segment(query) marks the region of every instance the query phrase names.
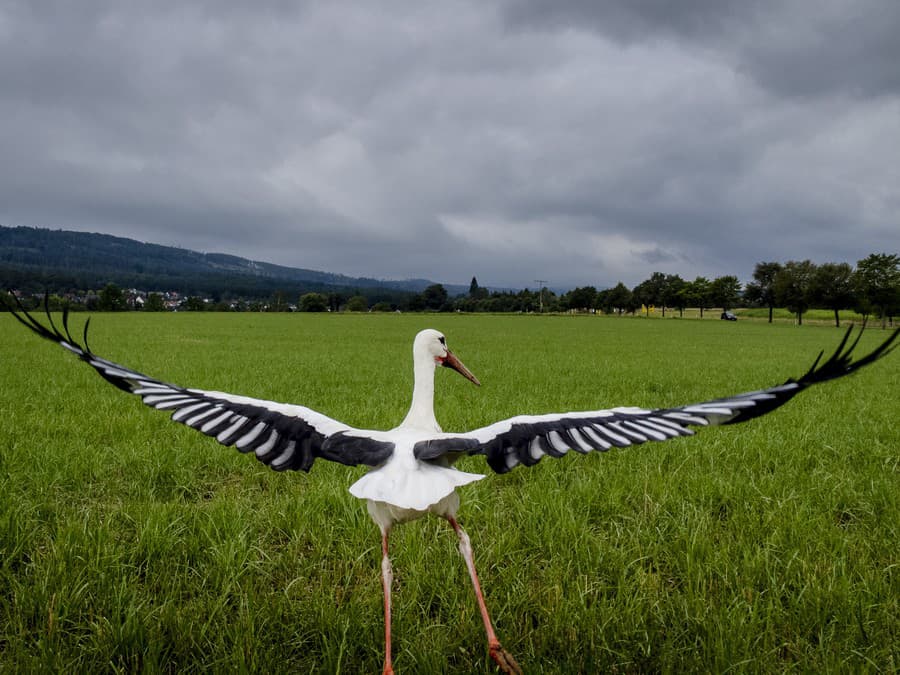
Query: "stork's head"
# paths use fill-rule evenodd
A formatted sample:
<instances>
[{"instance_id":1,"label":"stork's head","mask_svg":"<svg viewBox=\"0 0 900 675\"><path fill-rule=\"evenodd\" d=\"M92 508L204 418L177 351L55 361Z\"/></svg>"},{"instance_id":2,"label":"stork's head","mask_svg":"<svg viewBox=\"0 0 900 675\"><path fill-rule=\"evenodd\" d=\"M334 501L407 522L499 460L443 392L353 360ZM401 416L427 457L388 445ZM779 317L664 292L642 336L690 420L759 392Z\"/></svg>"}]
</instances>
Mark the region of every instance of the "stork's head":
<instances>
[{"instance_id":1,"label":"stork's head","mask_svg":"<svg viewBox=\"0 0 900 675\"><path fill-rule=\"evenodd\" d=\"M427 329L418 333L413 344L414 358L417 362L420 359L434 362L437 365L452 368L475 384L480 386L480 382L450 350L447 346L445 336L437 330Z\"/></svg>"}]
</instances>

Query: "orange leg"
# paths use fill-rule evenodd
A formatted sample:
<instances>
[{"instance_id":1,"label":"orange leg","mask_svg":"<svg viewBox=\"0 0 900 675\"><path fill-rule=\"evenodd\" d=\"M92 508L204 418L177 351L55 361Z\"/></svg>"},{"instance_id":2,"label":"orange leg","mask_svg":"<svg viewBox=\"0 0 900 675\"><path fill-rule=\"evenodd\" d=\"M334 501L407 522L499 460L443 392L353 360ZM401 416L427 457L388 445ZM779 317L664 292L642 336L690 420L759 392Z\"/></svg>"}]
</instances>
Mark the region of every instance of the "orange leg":
<instances>
[{"instance_id":1,"label":"orange leg","mask_svg":"<svg viewBox=\"0 0 900 675\"><path fill-rule=\"evenodd\" d=\"M513 657L501 645L494 630L485 602L476 571L470 540L467 534L454 518L451 516L446 518L456 532L460 540L459 549L465 561L472 583L487 635L489 654L503 673L514 675L522 675L521 669Z\"/></svg>"},{"instance_id":2,"label":"orange leg","mask_svg":"<svg viewBox=\"0 0 900 675\"><path fill-rule=\"evenodd\" d=\"M393 675L392 659L391 652L391 588L393 580L392 568L388 552L388 541L389 529L382 529L382 571L384 598L385 649L383 675Z\"/></svg>"}]
</instances>

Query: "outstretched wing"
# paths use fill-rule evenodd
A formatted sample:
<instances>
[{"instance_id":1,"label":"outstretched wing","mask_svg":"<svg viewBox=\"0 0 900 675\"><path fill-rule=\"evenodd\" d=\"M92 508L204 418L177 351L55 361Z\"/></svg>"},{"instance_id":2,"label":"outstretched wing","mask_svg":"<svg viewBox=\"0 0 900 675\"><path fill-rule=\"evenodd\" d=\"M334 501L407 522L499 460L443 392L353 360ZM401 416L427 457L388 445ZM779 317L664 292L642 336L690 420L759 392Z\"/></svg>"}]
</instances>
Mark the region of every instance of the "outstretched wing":
<instances>
[{"instance_id":1,"label":"outstretched wing","mask_svg":"<svg viewBox=\"0 0 900 675\"><path fill-rule=\"evenodd\" d=\"M172 420L186 425L214 438L223 445L232 446L245 453L253 452L255 457L275 470L309 470L317 457L349 465L377 466L387 460L393 452L394 443L378 438L379 433L357 430L309 408L199 389L190 389L167 383L98 356L91 352L87 340L89 320L85 323L83 346L73 339L68 329L68 311L63 312L63 334L56 326L47 310L48 327L32 317L17 300L18 310L10 308L14 317L35 333L59 344L93 367L99 375L121 390L140 396L146 405L170 412Z\"/></svg>"},{"instance_id":2,"label":"outstretched wing","mask_svg":"<svg viewBox=\"0 0 900 675\"><path fill-rule=\"evenodd\" d=\"M851 362L851 355L862 333L861 329L853 343L846 347L852 331L850 326L831 358L820 365L821 353L807 372L797 380L791 379L778 386L696 404L664 409L617 408L597 411L515 417L463 434L444 434L416 444L413 452L418 459L427 461L463 453L485 455L490 466L496 473L505 473L520 464L530 466L536 463L545 455L560 457L572 449L578 452L605 451L613 447L624 447L649 441L660 441L694 434L692 427L740 423L768 413L784 404L800 392L812 385L845 376L889 353L900 332L896 330L878 347L867 355Z\"/></svg>"}]
</instances>

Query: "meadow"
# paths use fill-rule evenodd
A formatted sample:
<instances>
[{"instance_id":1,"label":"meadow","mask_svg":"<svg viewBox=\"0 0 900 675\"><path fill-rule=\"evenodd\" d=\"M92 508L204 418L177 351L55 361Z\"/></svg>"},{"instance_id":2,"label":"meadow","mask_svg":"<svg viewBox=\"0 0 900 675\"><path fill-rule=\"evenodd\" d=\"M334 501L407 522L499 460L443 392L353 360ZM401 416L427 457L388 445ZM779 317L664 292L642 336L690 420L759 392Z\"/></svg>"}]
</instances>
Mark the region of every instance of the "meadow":
<instances>
[{"instance_id":1,"label":"meadow","mask_svg":"<svg viewBox=\"0 0 900 675\"><path fill-rule=\"evenodd\" d=\"M490 474L462 491L461 523L468 529L498 636L527 673L760 672L897 672L900 664L900 352L853 376L809 390L777 412L747 424L703 430L695 437L582 456L573 454L497 477L478 457L463 459L461 469ZM31 335L6 314L0 316L0 672L312 672L381 672L383 636L379 532L347 488L364 471L318 460L310 473L278 473L179 424L110 386L60 348ZM679 405L780 383L804 372L820 349L831 351L843 333L830 326L602 317L131 313L94 315L90 342L94 352L170 382L302 404L358 427L388 428L403 420L411 392L411 339L420 328L435 326L484 385L478 389L451 371L438 371L436 410L445 430L468 430L512 415L633 405L652 407ZM445 522L432 518L397 527L392 538L395 666L398 673L493 673L478 613L454 535ZM861 353L888 335L873 327L862 336Z\"/></svg>"}]
</instances>

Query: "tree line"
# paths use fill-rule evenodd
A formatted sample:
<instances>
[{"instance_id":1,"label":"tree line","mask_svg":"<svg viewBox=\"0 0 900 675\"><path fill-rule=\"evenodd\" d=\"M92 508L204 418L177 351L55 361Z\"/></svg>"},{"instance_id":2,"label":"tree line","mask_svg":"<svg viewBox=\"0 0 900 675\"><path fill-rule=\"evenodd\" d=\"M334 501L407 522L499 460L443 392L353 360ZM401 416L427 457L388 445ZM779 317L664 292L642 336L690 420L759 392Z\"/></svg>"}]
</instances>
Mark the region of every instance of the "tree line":
<instances>
[{"instance_id":1,"label":"tree line","mask_svg":"<svg viewBox=\"0 0 900 675\"><path fill-rule=\"evenodd\" d=\"M578 287L560 295L547 288L493 291L479 285L473 276L468 292L452 297L442 284L432 284L419 293L411 293L402 298L371 297L361 290L354 293L336 291L303 293L293 301L289 292L274 291L268 299L237 300L207 299L196 296L179 297L174 301L161 293L126 291L111 283L98 292L89 291L82 295L49 296L51 310L67 305L73 309L166 311L221 311L386 312L401 311L521 313L544 312L599 312L622 315L655 309L665 316L667 311L682 314L686 308L698 308L702 317L706 311L717 308L727 311L739 306L768 308L771 323L775 308L787 308L802 325L804 313L813 308L831 310L838 326L840 310L852 309L866 316L873 315L888 323L900 310L900 254L872 254L857 262L855 268L845 262L816 264L810 261L760 262L756 264L751 282L743 286L735 275L727 275L711 279L700 276L689 282L676 274L655 273L632 288L619 281L614 287L598 290L592 286ZM24 302L33 306L40 300L25 294Z\"/></svg>"},{"instance_id":2,"label":"tree line","mask_svg":"<svg viewBox=\"0 0 900 675\"><path fill-rule=\"evenodd\" d=\"M768 308L771 323L775 307L783 307L794 313L801 325L805 311L812 308L833 310L836 325L840 324L839 311L852 309L866 316L873 315L890 322L900 309L900 255L872 254L857 262L855 269L845 262L816 264L810 261L760 262L755 266L753 281L743 286L735 275L727 275L711 279L700 276L689 282L676 274L655 273L631 289L621 282L610 288L599 290L592 286L580 287L559 295L548 289L512 291L491 291L479 285L473 276L468 293L451 298L442 284L434 284L397 306L382 302L369 305L364 296L351 297L345 304L338 302L339 308L350 311L521 312L601 312L609 314L631 314L656 308L665 316L667 311L677 311L681 316L686 308L699 308L701 318L706 311L716 307L725 311L741 306ZM310 293L300 298L299 309L303 311L324 311L335 308L322 294Z\"/></svg>"},{"instance_id":3,"label":"tree line","mask_svg":"<svg viewBox=\"0 0 900 675\"><path fill-rule=\"evenodd\" d=\"M900 256L893 254L872 254L857 262L855 269L845 262L816 264L809 260L780 262L760 262L756 264L752 281L742 288L737 277L729 275L711 279L699 276L692 281L685 281L681 276L656 272L630 290L621 282L613 288L598 291L592 287L575 288L559 300L569 310L601 310L607 313L634 313L640 308L658 307L664 316L667 309L683 312L686 307L700 308L701 318L705 310L719 308L726 311L738 306L765 307L769 312L768 321L772 322L775 307L784 307L796 316L798 323L802 324L804 313L813 308L831 310L834 314L835 324L840 325L840 310L852 309L866 316L873 315L891 324L900 309Z\"/></svg>"},{"instance_id":4,"label":"tree line","mask_svg":"<svg viewBox=\"0 0 900 675\"><path fill-rule=\"evenodd\" d=\"M760 262L756 264L751 282L743 286L735 275L727 275L711 279L701 276L689 281L676 274L655 273L630 289L621 281L613 287L599 290L592 286L578 287L558 296L549 290L493 293L481 288L474 277L468 294L447 302L442 309L465 311L536 311L540 305L546 311L590 312L599 311L609 314L634 314L642 309L649 313L651 306L666 316L667 310L682 314L686 308L699 308L701 318L707 310L720 307L725 312L736 307L766 307L769 311L768 321L772 322L775 307L784 307L794 314L800 324L809 309L826 309L833 312L836 325L840 324L839 311L851 309L865 316L875 315L884 322L891 321L900 311L900 254L873 254L857 262L855 268L845 262L816 264L809 260L780 262Z\"/></svg>"}]
</instances>

